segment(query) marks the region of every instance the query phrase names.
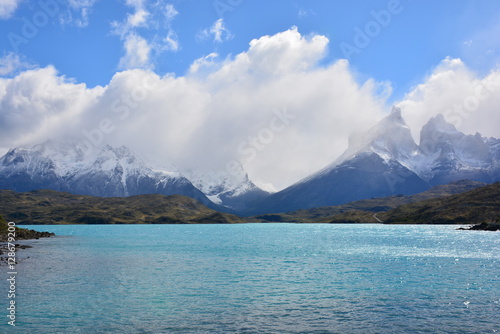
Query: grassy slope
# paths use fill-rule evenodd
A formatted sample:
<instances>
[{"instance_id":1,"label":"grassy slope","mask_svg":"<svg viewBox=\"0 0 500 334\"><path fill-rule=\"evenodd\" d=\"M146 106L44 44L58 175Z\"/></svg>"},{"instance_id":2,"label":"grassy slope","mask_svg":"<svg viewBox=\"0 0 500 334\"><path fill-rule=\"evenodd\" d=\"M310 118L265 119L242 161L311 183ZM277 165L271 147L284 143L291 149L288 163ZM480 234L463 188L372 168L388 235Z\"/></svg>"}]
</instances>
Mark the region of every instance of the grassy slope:
<instances>
[{"instance_id":1,"label":"grassy slope","mask_svg":"<svg viewBox=\"0 0 500 334\"><path fill-rule=\"evenodd\" d=\"M398 207L378 216L386 223L392 223L431 224L477 224L485 222L500 222L500 182L494 184L486 186L460 194L437 199L423 201Z\"/></svg>"},{"instance_id":2,"label":"grassy slope","mask_svg":"<svg viewBox=\"0 0 500 334\"><path fill-rule=\"evenodd\" d=\"M48 190L41 190L24 193L18 193L8 190L0 190L0 211L6 218L19 224L122 224L145 223L161 224L178 223L184 224L215 223L267 222L271 221L296 222L345 223L378 223L377 218L387 223L424 223L431 224L480 223L486 221L496 221L500 215L499 183L487 186L481 183L470 181L459 181L447 185L435 187L428 191L411 196L395 196L358 201L339 206L302 210L281 214L264 215L243 219L236 216L215 211L188 197L177 195L172 196L156 195L143 195L124 198L104 198L76 195Z\"/></svg>"},{"instance_id":3,"label":"grassy slope","mask_svg":"<svg viewBox=\"0 0 500 334\"><path fill-rule=\"evenodd\" d=\"M444 185L436 186L422 193L409 196L402 195L362 200L349 203L343 205L335 206L322 207L304 210L300 210L284 213L261 215L247 218L247 221L254 222L311 222L356 223L377 223L378 221L372 216L376 213L384 212L398 207L402 205L416 202L432 198L436 198L460 193L471 190L484 185L484 183L467 180L463 180Z\"/></svg>"},{"instance_id":4,"label":"grassy slope","mask_svg":"<svg viewBox=\"0 0 500 334\"><path fill-rule=\"evenodd\" d=\"M23 193L19 193L8 190L0 190L0 211L6 218L19 224L121 224L144 223L162 224L175 223L181 224L198 223L240 223L244 221L236 216L215 211L206 207L197 201L188 197L178 195L168 196L154 194L115 198L105 198L77 195L49 190L40 190Z\"/></svg>"}]
</instances>

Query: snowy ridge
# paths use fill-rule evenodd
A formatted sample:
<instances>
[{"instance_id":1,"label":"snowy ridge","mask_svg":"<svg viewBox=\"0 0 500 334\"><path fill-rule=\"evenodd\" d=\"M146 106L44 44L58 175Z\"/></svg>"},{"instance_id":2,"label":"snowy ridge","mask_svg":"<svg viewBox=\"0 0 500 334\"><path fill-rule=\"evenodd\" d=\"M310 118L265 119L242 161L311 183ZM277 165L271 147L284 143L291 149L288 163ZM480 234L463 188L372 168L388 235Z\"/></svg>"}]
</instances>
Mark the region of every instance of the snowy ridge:
<instances>
[{"instance_id":1,"label":"snowy ridge","mask_svg":"<svg viewBox=\"0 0 500 334\"><path fill-rule=\"evenodd\" d=\"M77 141L69 140L64 142L49 141L29 148L20 148L12 149L0 159L0 188L22 191L28 191L38 189L50 189L88 195L108 197L128 196L141 194L156 193L168 195L179 194L192 197L207 205L212 203L184 177L177 171L154 170L125 147L114 148L108 145L98 149L90 150L83 146Z\"/></svg>"},{"instance_id":2,"label":"snowy ridge","mask_svg":"<svg viewBox=\"0 0 500 334\"><path fill-rule=\"evenodd\" d=\"M248 175L244 170L241 164L238 170L241 171L239 174L233 175L226 171L212 172L214 171L189 170L183 174L214 203L226 206L238 210L244 208L248 202L269 195L269 193L259 188L249 179Z\"/></svg>"},{"instance_id":3,"label":"snowy ridge","mask_svg":"<svg viewBox=\"0 0 500 334\"><path fill-rule=\"evenodd\" d=\"M123 146L116 148L106 145L98 149L89 149L76 140L69 140L62 142L49 141L29 148L12 148L4 157L0 158L0 188L22 191L28 191L43 188L88 195L110 197L157 193L168 195L179 194L192 197L220 211L221 207L211 205L215 203L227 208L244 207L247 202L268 195L253 184L245 173L235 176L225 173L214 174L189 171L190 180L169 163L169 170L159 167L153 168L143 160L139 158L129 149Z\"/></svg>"}]
</instances>

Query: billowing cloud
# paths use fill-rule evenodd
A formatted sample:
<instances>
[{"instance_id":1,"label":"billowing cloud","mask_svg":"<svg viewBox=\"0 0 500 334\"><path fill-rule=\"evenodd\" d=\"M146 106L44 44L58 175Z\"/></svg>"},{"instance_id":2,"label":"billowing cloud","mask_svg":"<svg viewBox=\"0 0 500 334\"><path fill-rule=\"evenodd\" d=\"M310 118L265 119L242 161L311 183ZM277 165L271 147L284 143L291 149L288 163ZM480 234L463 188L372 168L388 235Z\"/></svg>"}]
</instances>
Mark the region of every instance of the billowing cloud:
<instances>
[{"instance_id":1,"label":"billowing cloud","mask_svg":"<svg viewBox=\"0 0 500 334\"><path fill-rule=\"evenodd\" d=\"M499 111L500 103L500 69L496 68L486 75L482 77L472 71L459 59L447 58L440 63L426 79L423 83L412 89L399 104L403 111L405 117L412 128L414 135L418 141L420 128L431 118L439 113L444 115L447 121L451 122L461 131L472 134L479 132L486 136L499 136L498 124L500 124L500 115Z\"/></svg>"},{"instance_id":2,"label":"billowing cloud","mask_svg":"<svg viewBox=\"0 0 500 334\"><path fill-rule=\"evenodd\" d=\"M44 140L68 134L79 134L81 138L97 146L107 143L127 146L147 159L160 165L172 162L182 169L195 168L217 173L230 171L237 161L241 162L253 180L260 185L271 184L280 189L324 167L340 155L347 147L347 138L352 131L369 128L391 109L385 102L391 91L389 84L371 79L361 83L357 81L347 61L341 60L328 65L319 65L327 51L328 39L322 35L303 37L295 27L276 35L263 37L251 41L248 50L230 58L220 58L216 53L194 61L189 73L184 76L165 75L161 77L147 69L127 70L116 74L107 86L89 89L82 84L76 84L61 76L52 67L26 71L11 79L0 79L0 99L1 149L38 143ZM451 118L457 116L448 111L456 103L475 103L474 99L466 100L470 94L476 94L481 106L467 114L458 127L464 131L480 131L487 135L498 135L498 108L500 101L498 92L488 93L477 89L478 84L493 88L499 77L497 70L480 79L459 60L445 59L422 84L416 87L399 103L413 128L417 129L432 116L440 112Z\"/></svg>"},{"instance_id":3,"label":"billowing cloud","mask_svg":"<svg viewBox=\"0 0 500 334\"><path fill-rule=\"evenodd\" d=\"M328 39L322 36L303 37L295 28L272 36L265 36L252 41L247 51L228 59L219 59L215 54L194 62L190 73L183 77L166 76L160 77L147 70L129 70L116 74L107 87L91 90L82 85L76 85L58 76L53 68L24 73L14 79L4 81L4 85L19 92L2 96L2 103L11 102L2 109L2 114L8 112L10 121L4 123L11 135L21 130L37 135L2 140L4 148L22 143L32 144L61 133L79 133L83 139L120 145L125 144L155 162L174 162L182 168L203 168L216 172L226 171L233 161L240 161L253 179L259 184L270 183L281 188L321 168L339 155L346 147L347 137L354 129L367 126L382 116L384 109L384 99L376 94L385 84L370 80L360 85L355 80L346 61L339 61L326 67L317 65L327 51ZM129 63L143 64L147 58L147 46L143 43L145 52L126 59ZM50 94L42 89L41 79L34 79L41 75L59 94ZM140 49L141 38L131 39L131 50ZM15 80L27 80L26 75L34 80L18 85ZM29 126L25 126L22 120L29 116ZM26 91L22 86L33 87L34 91ZM43 99L33 97L45 94Z\"/></svg>"},{"instance_id":4,"label":"billowing cloud","mask_svg":"<svg viewBox=\"0 0 500 334\"><path fill-rule=\"evenodd\" d=\"M18 7L19 5L23 0L4 0L0 1L0 19L9 19L14 13Z\"/></svg>"},{"instance_id":5,"label":"billowing cloud","mask_svg":"<svg viewBox=\"0 0 500 334\"><path fill-rule=\"evenodd\" d=\"M59 76L54 68L50 66L45 68L29 70L22 73L13 78L5 79L0 79L0 140L3 150L11 147L42 142L52 137L70 133L81 126L80 117L94 103L102 91L101 86L90 90L83 84L75 84L63 76Z\"/></svg>"}]
</instances>

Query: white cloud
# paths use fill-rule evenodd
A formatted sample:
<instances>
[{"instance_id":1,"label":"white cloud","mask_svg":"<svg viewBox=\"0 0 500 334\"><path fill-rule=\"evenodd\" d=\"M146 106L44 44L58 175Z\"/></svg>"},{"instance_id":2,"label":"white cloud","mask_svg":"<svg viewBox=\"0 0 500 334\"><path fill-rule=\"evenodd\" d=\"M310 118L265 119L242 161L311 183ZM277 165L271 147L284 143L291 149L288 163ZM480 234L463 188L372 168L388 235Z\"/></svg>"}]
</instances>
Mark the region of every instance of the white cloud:
<instances>
[{"instance_id":1,"label":"white cloud","mask_svg":"<svg viewBox=\"0 0 500 334\"><path fill-rule=\"evenodd\" d=\"M34 67L28 61L23 60L21 56L12 52L4 54L4 55L0 60L0 76L8 76L17 73L18 71Z\"/></svg>"},{"instance_id":2,"label":"white cloud","mask_svg":"<svg viewBox=\"0 0 500 334\"><path fill-rule=\"evenodd\" d=\"M165 7L165 16L167 20L168 21L172 21L179 13L172 4L166 4Z\"/></svg>"},{"instance_id":3,"label":"white cloud","mask_svg":"<svg viewBox=\"0 0 500 334\"><path fill-rule=\"evenodd\" d=\"M472 134L479 132L487 136L499 137L498 124L500 124L500 115L498 111L500 106L500 68L491 71L488 75L482 77L473 72L459 59L447 58L440 63L423 83L412 89L399 104L403 111L405 117L412 128L414 135L418 141L420 128L431 118L441 112L447 120L455 125L461 131Z\"/></svg>"},{"instance_id":4,"label":"white cloud","mask_svg":"<svg viewBox=\"0 0 500 334\"><path fill-rule=\"evenodd\" d=\"M172 21L179 13L172 4L166 3L159 1L151 3L141 0L126 0L126 4L133 8L133 13L128 13L125 20L121 22L115 21L111 23L112 33L119 36L123 43L125 54L120 60L119 65L119 69L146 68L153 68L154 57L159 55L165 51L170 51L174 52L180 50L180 44L178 36L171 26Z\"/></svg>"},{"instance_id":5,"label":"white cloud","mask_svg":"<svg viewBox=\"0 0 500 334\"><path fill-rule=\"evenodd\" d=\"M64 134L80 134L97 129L102 119L111 119L114 131L102 136L104 141L115 145L127 145L150 160L160 163L172 162L184 168L199 167L216 172L225 171L227 163L234 159L241 161L251 178L259 184L283 188L332 162L346 149L348 136L353 131L370 127L391 109L385 103L391 87L371 79L359 84L345 59L326 65L319 65L328 48L328 39L323 36L304 37L295 28L251 41L248 50L230 58L220 58L215 54L193 61L189 75L177 77L170 75L160 77L149 70L137 69L117 73L106 87L91 89L73 83L57 74L53 68L26 71L10 79L0 79L0 142L3 150L20 145L33 144ZM423 83L412 90L400 104L410 125L418 132L420 126L436 113L445 113L457 103L464 103L468 96L480 93L480 107L464 116L458 129L468 132L480 131L485 135L498 137L500 95L497 89L488 95L474 89L481 84L492 88L500 80L500 71L496 70L480 78L457 59L445 59ZM127 62L139 64L147 63L147 43L137 36L128 40L133 51ZM448 113L447 118L457 119L456 115Z\"/></svg>"},{"instance_id":6,"label":"white cloud","mask_svg":"<svg viewBox=\"0 0 500 334\"><path fill-rule=\"evenodd\" d=\"M0 3L0 19L4 19L5 20L11 18L21 2L25 0L1 0Z\"/></svg>"},{"instance_id":7,"label":"white cloud","mask_svg":"<svg viewBox=\"0 0 500 334\"><path fill-rule=\"evenodd\" d=\"M222 66L217 62L217 57L219 56L217 53L213 52L206 56L195 60L191 65L189 71L190 75L205 75L208 73L213 73L211 72L215 70L213 69L218 69Z\"/></svg>"},{"instance_id":8,"label":"white cloud","mask_svg":"<svg viewBox=\"0 0 500 334\"><path fill-rule=\"evenodd\" d=\"M126 19L122 22L115 21L111 23L113 33L120 36L122 39L126 39L127 35L131 33L136 33L134 28L142 27L146 27L149 23L147 20L150 16L149 10L148 12L143 5L143 1L127 0L126 3L129 6L133 8L134 12L132 13L127 13Z\"/></svg>"},{"instance_id":9,"label":"white cloud","mask_svg":"<svg viewBox=\"0 0 500 334\"><path fill-rule=\"evenodd\" d=\"M202 40L204 39L208 39L212 36L214 42L222 43L224 41L232 39L233 37L232 33L226 28L223 19L219 18L220 19L216 20L210 28L207 28L198 33L197 38Z\"/></svg>"},{"instance_id":10,"label":"white cloud","mask_svg":"<svg viewBox=\"0 0 500 334\"><path fill-rule=\"evenodd\" d=\"M58 8L65 8L65 10L60 13L59 18L60 23L64 25L74 25L83 28L88 26L89 22L89 17L95 4L97 0L68 0L67 6L61 6Z\"/></svg>"},{"instance_id":11,"label":"white cloud","mask_svg":"<svg viewBox=\"0 0 500 334\"><path fill-rule=\"evenodd\" d=\"M376 95L379 85L372 80L362 85L356 82L346 61L339 61L323 68L317 65L326 51L328 39L320 36L304 38L295 28L273 36L265 36L251 42L248 50L231 59L220 59L214 54L193 63L193 73L183 77L166 76L161 78L145 70L130 70L117 73L107 87L97 92L66 83L50 69L50 80L59 82L60 90L70 85L73 94L51 94L62 99L53 102L25 97L34 95L28 92L18 99L26 106L16 122L8 121L10 134L26 132L37 134L26 138L6 136L3 145L42 141L43 134L49 137L57 133L80 133L98 128L100 120L105 117L112 119L115 129L104 137L106 141L118 145L125 144L150 159L160 162L173 162L184 168L196 166L217 172L226 171L226 165L234 159L241 161L254 180L260 184L274 184L277 188L281 188L323 167L339 155L346 147L348 133L355 129L368 126L383 115L383 100ZM138 35L128 41L130 56L123 62L141 64L147 63L147 44ZM70 118L59 112L73 105L80 111L72 111L79 116ZM37 86L38 95L43 91L42 84L16 85L11 81L11 87ZM17 103L11 101L8 107L0 109L3 114ZM30 115L29 126L25 126L22 120ZM82 99L85 94L93 98ZM266 142L254 142L255 138ZM0 100L8 99L5 94Z\"/></svg>"},{"instance_id":12,"label":"white cloud","mask_svg":"<svg viewBox=\"0 0 500 334\"><path fill-rule=\"evenodd\" d=\"M166 24L168 28L168 32L166 37L163 40L165 44L164 49L171 51L179 51L180 47L179 39L175 31L171 28L171 23L174 19L179 13L172 4L165 4L165 10Z\"/></svg>"},{"instance_id":13,"label":"white cloud","mask_svg":"<svg viewBox=\"0 0 500 334\"><path fill-rule=\"evenodd\" d=\"M146 1L144 0L125 0L125 2L128 6L138 8L143 8Z\"/></svg>"},{"instance_id":14,"label":"white cloud","mask_svg":"<svg viewBox=\"0 0 500 334\"><path fill-rule=\"evenodd\" d=\"M50 66L46 68L25 71L13 78L5 79L0 79L0 147L4 152L7 148L39 143L55 136L71 133L82 126L81 117L97 99L103 89L99 87L90 90L83 84L75 84L62 76L58 76L56 70Z\"/></svg>"},{"instance_id":15,"label":"white cloud","mask_svg":"<svg viewBox=\"0 0 500 334\"><path fill-rule=\"evenodd\" d=\"M149 12L141 8L138 8L134 14L128 14L127 21L127 26L133 28L143 26L146 24L146 21L149 15Z\"/></svg>"},{"instance_id":16,"label":"white cloud","mask_svg":"<svg viewBox=\"0 0 500 334\"><path fill-rule=\"evenodd\" d=\"M147 41L143 38L135 34L130 34L125 38L124 45L125 51L125 55L121 58L119 64L119 68L123 69L144 68L151 68L150 60L151 48Z\"/></svg>"},{"instance_id":17,"label":"white cloud","mask_svg":"<svg viewBox=\"0 0 500 334\"><path fill-rule=\"evenodd\" d=\"M177 34L172 30L170 30L164 40L165 44L165 49L169 51L178 51L180 47L179 44L179 42Z\"/></svg>"}]
</instances>

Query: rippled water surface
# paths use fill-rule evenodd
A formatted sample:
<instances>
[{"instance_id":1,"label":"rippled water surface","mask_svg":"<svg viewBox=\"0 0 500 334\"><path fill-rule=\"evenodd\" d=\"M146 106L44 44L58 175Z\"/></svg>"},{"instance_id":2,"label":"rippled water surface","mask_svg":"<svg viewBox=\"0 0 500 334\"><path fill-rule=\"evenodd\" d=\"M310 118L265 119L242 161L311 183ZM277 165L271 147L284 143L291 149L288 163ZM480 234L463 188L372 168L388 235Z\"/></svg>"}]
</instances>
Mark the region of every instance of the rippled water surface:
<instances>
[{"instance_id":1,"label":"rippled water surface","mask_svg":"<svg viewBox=\"0 0 500 334\"><path fill-rule=\"evenodd\" d=\"M8 326L6 316L0 326L0 332L15 333L455 333L494 333L500 331L500 232L457 231L455 226L314 225L284 224L246 224L242 225L190 225L36 226L31 228L55 232L59 237L28 242L34 247L18 251L17 280L17 327ZM7 294L6 278L0 282L0 296ZM0 301L6 314L7 298L3 297ZM8 278L4 265L0 274Z\"/></svg>"}]
</instances>

